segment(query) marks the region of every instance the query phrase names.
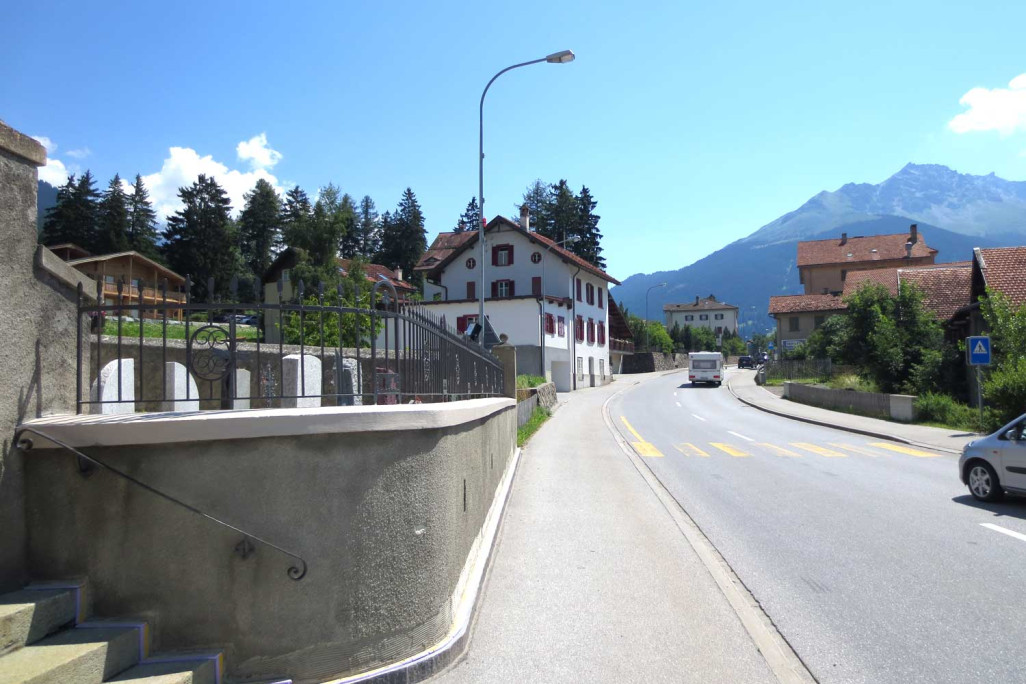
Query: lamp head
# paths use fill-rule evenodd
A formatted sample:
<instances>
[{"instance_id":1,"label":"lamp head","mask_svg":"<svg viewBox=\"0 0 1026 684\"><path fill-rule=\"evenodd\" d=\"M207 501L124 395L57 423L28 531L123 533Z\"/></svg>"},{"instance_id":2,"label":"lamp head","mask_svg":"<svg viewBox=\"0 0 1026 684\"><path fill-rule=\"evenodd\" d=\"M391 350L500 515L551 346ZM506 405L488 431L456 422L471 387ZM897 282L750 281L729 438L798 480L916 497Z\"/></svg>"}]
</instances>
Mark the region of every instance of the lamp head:
<instances>
[{"instance_id":1,"label":"lamp head","mask_svg":"<svg viewBox=\"0 0 1026 684\"><path fill-rule=\"evenodd\" d=\"M574 61L575 57L573 51L569 50L564 50L549 55L544 59L548 63L568 63Z\"/></svg>"}]
</instances>

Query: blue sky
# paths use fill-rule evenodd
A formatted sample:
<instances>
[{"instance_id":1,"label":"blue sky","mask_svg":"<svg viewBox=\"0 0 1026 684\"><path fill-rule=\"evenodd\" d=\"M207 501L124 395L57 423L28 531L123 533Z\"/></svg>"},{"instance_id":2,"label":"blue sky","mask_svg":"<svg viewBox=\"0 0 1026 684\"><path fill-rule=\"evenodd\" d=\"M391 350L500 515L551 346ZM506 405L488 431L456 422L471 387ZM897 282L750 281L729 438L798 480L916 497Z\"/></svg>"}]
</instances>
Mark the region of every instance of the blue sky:
<instances>
[{"instance_id":1,"label":"blue sky","mask_svg":"<svg viewBox=\"0 0 1026 684\"><path fill-rule=\"evenodd\" d=\"M5 11L5 39L0 45L0 118L24 132L51 141L51 175L88 168L101 180L142 173L162 206L173 208L175 189L203 170L217 175L236 198L261 175L284 187L297 183L310 192L331 181L357 198L369 193L381 211L394 207L405 187L412 186L425 212L429 237L451 228L477 188L477 106L481 90L495 71L567 47L578 54L572 65L537 65L507 73L490 90L485 108L485 215L512 214L526 187L536 178L588 186L597 200L608 270L617 277L685 266L785 213L815 194L851 182L880 182L909 162L945 164L960 171L1026 181L1026 76L1026 52L1023 48L1026 2L891 2L577 3L336 2L308 3L19 3Z\"/></svg>"}]
</instances>

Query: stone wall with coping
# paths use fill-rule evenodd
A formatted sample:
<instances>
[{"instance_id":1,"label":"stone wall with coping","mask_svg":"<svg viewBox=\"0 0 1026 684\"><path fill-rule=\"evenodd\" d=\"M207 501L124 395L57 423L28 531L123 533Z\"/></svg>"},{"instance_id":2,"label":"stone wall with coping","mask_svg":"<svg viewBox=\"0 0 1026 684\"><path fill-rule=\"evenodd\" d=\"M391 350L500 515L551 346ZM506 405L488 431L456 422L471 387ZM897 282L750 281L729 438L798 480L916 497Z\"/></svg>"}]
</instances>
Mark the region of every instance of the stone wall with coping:
<instances>
[{"instance_id":1,"label":"stone wall with coping","mask_svg":"<svg viewBox=\"0 0 1026 684\"><path fill-rule=\"evenodd\" d=\"M790 400L832 410L839 410L873 417L890 419L905 422L913 422L917 416L914 407L916 396L864 392L818 387L801 383L785 382L784 387L784 397Z\"/></svg>"},{"instance_id":2,"label":"stone wall with coping","mask_svg":"<svg viewBox=\"0 0 1026 684\"><path fill-rule=\"evenodd\" d=\"M52 254L38 247L36 227L37 205L37 168L46 162L45 150L39 143L0 122L0 304L0 328L3 332L3 352L0 356L0 375L4 384L0 397L0 593L19 587L26 581L24 502L25 491L22 454L13 444L15 426L24 420L52 413L75 411L75 357L76 307L74 291L68 284L76 279L63 264L53 263Z\"/></svg>"},{"instance_id":3,"label":"stone wall with coping","mask_svg":"<svg viewBox=\"0 0 1026 684\"><path fill-rule=\"evenodd\" d=\"M513 399L497 398L439 404L54 418L37 422L35 426L210 514L304 556L310 567L301 582L286 577L292 559L254 542L255 553L244 559L232 551L244 537L172 504L102 469L83 478L72 454L46 446L40 437L26 458L29 567L36 579L54 579L89 575L98 616L138 615L150 620L156 650L225 648L229 676L243 678L288 675L298 682L320 681L361 672L408 657L438 643L452 626L456 590L499 483L515 451L516 413Z\"/></svg>"},{"instance_id":4,"label":"stone wall with coping","mask_svg":"<svg viewBox=\"0 0 1026 684\"><path fill-rule=\"evenodd\" d=\"M640 352L623 357L623 374L673 370L688 367L688 358L687 354L651 352Z\"/></svg>"}]
</instances>

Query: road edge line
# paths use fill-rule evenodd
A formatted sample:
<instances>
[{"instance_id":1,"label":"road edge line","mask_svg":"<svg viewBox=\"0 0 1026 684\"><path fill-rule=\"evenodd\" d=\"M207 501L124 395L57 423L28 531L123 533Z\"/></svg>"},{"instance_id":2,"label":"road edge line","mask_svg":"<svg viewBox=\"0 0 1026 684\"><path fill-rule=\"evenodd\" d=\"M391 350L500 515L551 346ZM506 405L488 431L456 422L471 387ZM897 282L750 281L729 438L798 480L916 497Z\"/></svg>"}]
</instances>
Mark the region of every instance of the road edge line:
<instances>
[{"instance_id":1,"label":"road edge line","mask_svg":"<svg viewBox=\"0 0 1026 684\"><path fill-rule=\"evenodd\" d=\"M774 415L809 424L825 427L876 438L883 439L926 449L930 449L956 455L961 455L961 451L930 444L918 442L886 433L871 431L800 416L772 409L744 398L735 391L729 379L726 384L731 395L740 402L755 409Z\"/></svg>"},{"instance_id":2,"label":"road edge line","mask_svg":"<svg viewBox=\"0 0 1026 684\"><path fill-rule=\"evenodd\" d=\"M626 455L661 503L712 577L762 656L777 681L787 684L805 683L818 681L780 632L755 597L680 503L670 493L643 459L616 428L609 414L609 404L620 395L636 385L623 388L606 399L602 407L603 419L615 442Z\"/></svg>"}]
</instances>

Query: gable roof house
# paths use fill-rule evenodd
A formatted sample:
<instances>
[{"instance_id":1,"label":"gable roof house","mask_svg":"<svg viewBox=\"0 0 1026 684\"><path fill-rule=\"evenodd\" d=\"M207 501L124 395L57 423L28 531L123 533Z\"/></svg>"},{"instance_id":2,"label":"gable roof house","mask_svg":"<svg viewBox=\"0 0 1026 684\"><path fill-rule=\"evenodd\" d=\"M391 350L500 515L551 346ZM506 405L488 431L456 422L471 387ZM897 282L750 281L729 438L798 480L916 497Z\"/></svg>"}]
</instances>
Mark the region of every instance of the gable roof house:
<instances>
[{"instance_id":1,"label":"gable roof house","mask_svg":"<svg viewBox=\"0 0 1026 684\"><path fill-rule=\"evenodd\" d=\"M506 335L509 343L517 347L518 373L538 374L554 382L560 392L611 381L608 285L620 283L601 269L531 229L529 215L522 211L520 224L499 215L485 226L485 261L482 265L479 231L439 233L414 269L424 276L423 305L456 326L459 333L471 331L478 320L483 273L486 335Z\"/></svg>"},{"instance_id":2,"label":"gable roof house","mask_svg":"<svg viewBox=\"0 0 1026 684\"><path fill-rule=\"evenodd\" d=\"M953 317L952 325L957 327L957 340L968 336L986 334L986 324L980 312L980 299L985 297L988 289L1002 293L1013 307L1020 307L1026 305L1026 247L1007 247L1003 248L975 248L973 254L968 299Z\"/></svg>"},{"instance_id":3,"label":"gable roof house","mask_svg":"<svg viewBox=\"0 0 1026 684\"><path fill-rule=\"evenodd\" d=\"M694 302L670 304L663 305L665 325L668 330L672 329L674 325L697 327L706 327L712 329L717 336L728 331L736 334L738 327L739 310L737 306L718 301L714 295L710 294L706 299L696 296Z\"/></svg>"}]
</instances>

